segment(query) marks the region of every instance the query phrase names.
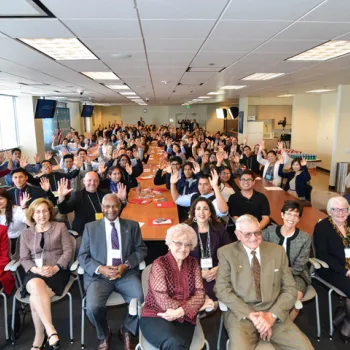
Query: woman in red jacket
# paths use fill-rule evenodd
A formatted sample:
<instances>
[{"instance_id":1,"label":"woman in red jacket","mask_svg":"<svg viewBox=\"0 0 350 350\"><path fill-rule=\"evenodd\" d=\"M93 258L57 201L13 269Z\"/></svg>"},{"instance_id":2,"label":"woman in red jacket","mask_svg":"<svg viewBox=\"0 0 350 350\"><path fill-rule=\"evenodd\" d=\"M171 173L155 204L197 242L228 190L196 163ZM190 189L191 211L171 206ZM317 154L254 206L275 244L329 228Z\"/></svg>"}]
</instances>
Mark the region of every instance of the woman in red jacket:
<instances>
[{"instance_id":1,"label":"woman in red jacket","mask_svg":"<svg viewBox=\"0 0 350 350\"><path fill-rule=\"evenodd\" d=\"M7 226L3 225L0 225L0 288L1 286L5 289L4 290L7 295L10 295L14 287L15 283L15 281L10 271L4 271L4 267L10 262L9 253L9 243L8 239Z\"/></svg>"}]
</instances>

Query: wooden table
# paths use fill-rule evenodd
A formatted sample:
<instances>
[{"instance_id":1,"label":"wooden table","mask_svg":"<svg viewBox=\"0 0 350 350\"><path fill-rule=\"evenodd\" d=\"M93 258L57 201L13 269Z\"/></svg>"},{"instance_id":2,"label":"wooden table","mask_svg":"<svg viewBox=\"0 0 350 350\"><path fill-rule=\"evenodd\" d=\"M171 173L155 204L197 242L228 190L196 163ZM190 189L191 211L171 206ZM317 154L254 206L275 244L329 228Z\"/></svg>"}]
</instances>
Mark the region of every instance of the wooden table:
<instances>
[{"instance_id":1,"label":"wooden table","mask_svg":"<svg viewBox=\"0 0 350 350\"><path fill-rule=\"evenodd\" d=\"M162 198L166 198L168 202L173 202L171 192L166 189L166 185L159 186L155 186L153 182L155 174L155 170L158 168L160 156L164 149L152 146L150 148L150 158L147 165L144 165L144 170L150 169L150 172L145 172L139 177L137 179L141 186L141 189L151 188L156 191L158 189L167 190L160 195L155 196L153 200L148 204L136 204L128 203L121 216L123 218L145 223L141 228L143 240L148 241L164 241L166 236L166 232L168 228L179 223L178 218L178 212L176 204L173 208L155 208L154 205L155 199ZM172 224L166 225L150 226L148 222L150 218L172 218ZM128 199L137 199L136 189L132 189L129 193ZM142 176L149 176L152 175L153 179L142 180ZM144 190L141 195L145 195Z\"/></svg>"},{"instance_id":2,"label":"wooden table","mask_svg":"<svg viewBox=\"0 0 350 350\"><path fill-rule=\"evenodd\" d=\"M254 189L259 192L263 193L268 199L270 206L270 218L277 224L282 226L283 222L281 215L281 210L286 200L296 200L296 198L285 191L281 190L270 191L265 189L265 187L276 187L271 183L263 179L260 180L256 179ZM328 216L317 209L310 206L305 206L303 212L302 216L297 226L301 230L310 234L311 235L313 233L315 224L320 220ZM238 178L236 182L239 186Z\"/></svg>"}]
</instances>

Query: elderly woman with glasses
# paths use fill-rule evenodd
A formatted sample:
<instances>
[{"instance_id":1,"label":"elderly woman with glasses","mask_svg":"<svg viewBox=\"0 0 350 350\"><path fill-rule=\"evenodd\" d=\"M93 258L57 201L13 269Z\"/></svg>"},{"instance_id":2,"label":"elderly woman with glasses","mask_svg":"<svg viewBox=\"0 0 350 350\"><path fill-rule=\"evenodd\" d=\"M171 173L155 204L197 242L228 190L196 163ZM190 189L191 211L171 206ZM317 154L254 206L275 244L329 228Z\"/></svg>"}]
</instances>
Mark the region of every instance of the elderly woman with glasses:
<instances>
[{"instance_id":1,"label":"elderly woman with glasses","mask_svg":"<svg viewBox=\"0 0 350 350\"><path fill-rule=\"evenodd\" d=\"M327 204L327 212L329 216L316 224L313 235L315 248L316 257L326 262L330 267L326 269L324 268L319 270L318 275L342 291L347 296L344 309L339 309L333 319L334 326L339 326L342 322L342 327L340 331L341 338L346 342L350 342L350 217L349 219L350 208L349 204L345 198L340 196L330 198Z\"/></svg>"},{"instance_id":2,"label":"elderly woman with glasses","mask_svg":"<svg viewBox=\"0 0 350 350\"><path fill-rule=\"evenodd\" d=\"M215 307L213 301L205 297L205 291L203 285L201 273L197 260L189 255L190 251L196 247L197 243L197 235L193 228L185 224L179 224L168 229L166 237L166 244L169 248L169 252L165 255L155 260L152 265L148 283L149 287L144 307L140 321L140 327L143 334L147 341L157 348L162 349L189 349L193 337L196 321L197 314L202 310Z\"/></svg>"},{"instance_id":3,"label":"elderly woman with glasses","mask_svg":"<svg viewBox=\"0 0 350 350\"><path fill-rule=\"evenodd\" d=\"M303 209L302 205L297 201L286 201L281 210L281 214L283 221L283 225L273 226L268 226L263 232L263 237L265 241L275 243L284 247L288 257L289 266L296 283L296 288L298 291L298 301L290 313L290 317L294 321L302 307L301 301L306 292L307 288L311 283L311 279L307 265L310 253L311 243L311 239L310 235L300 230L296 227L302 215Z\"/></svg>"},{"instance_id":4,"label":"elderly woman with glasses","mask_svg":"<svg viewBox=\"0 0 350 350\"><path fill-rule=\"evenodd\" d=\"M52 222L55 212L52 204L48 199L40 198L32 202L27 211L27 219L34 225L25 230L21 236L20 247L20 261L26 273L21 293L22 297L30 294L29 298L33 321L35 329L35 336L32 349L42 349L46 342L47 336L49 342L50 348L55 350L60 348L60 342L56 330L52 323L51 310L51 298L55 295L62 295L70 277L70 271L67 269L73 253L73 245L68 231L64 223Z\"/></svg>"}]
</instances>

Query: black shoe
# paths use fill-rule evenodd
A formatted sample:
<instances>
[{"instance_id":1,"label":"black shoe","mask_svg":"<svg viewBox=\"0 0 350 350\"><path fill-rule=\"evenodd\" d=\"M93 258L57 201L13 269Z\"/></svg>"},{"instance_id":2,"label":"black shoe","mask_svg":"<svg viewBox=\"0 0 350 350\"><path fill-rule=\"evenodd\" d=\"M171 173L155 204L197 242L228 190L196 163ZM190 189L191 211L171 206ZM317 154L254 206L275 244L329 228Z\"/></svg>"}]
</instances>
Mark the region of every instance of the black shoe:
<instances>
[{"instance_id":1,"label":"black shoe","mask_svg":"<svg viewBox=\"0 0 350 350\"><path fill-rule=\"evenodd\" d=\"M57 350L61 348L60 340L58 340L58 341L51 345L49 344L50 349L53 350ZM56 333L51 334L48 338L49 341L51 337L54 336L58 336L58 334Z\"/></svg>"},{"instance_id":2,"label":"black shoe","mask_svg":"<svg viewBox=\"0 0 350 350\"><path fill-rule=\"evenodd\" d=\"M350 341L350 337L345 335L340 332L340 337L342 341L346 344L348 344Z\"/></svg>"},{"instance_id":3,"label":"black shoe","mask_svg":"<svg viewBox=\"0 0 350 350\"><path fill-rule=\"evenodd\" d=\"M46 344L47 340L47 335L45 334L43 342L41 346L38 346L32 345L32 348L41 350L42 349L43 349Z\"/></svg>"}]
</instances>

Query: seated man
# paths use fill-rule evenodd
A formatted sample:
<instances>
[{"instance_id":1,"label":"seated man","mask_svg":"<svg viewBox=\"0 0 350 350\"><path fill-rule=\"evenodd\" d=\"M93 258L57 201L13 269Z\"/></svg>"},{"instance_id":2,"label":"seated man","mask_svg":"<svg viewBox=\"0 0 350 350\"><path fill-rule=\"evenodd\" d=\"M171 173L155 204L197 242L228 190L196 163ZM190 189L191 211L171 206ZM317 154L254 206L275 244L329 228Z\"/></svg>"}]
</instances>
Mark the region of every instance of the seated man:
<instances>
[{"instance_id":1,"label":"seated man","mask_svg":"<svg viewBox=\"0 0 350 350\"><path fill-rule=\"evenodd\" d=\"M107 323L106 304L107 300L113 291L120 293L128 304L132 298L137 298L140 304L143 302L143 293L138 269L138 265L143 261L147 254L147 248L142 239L141 231L138 222L119 218L121 207L120 200L116 194L106 194L102 201L103 219L89 223L85 227L82 242L79 253L79 263L84 269L84 284L86 291L86 312L89 319L96 329L99 344L98 349L109 350L110 330ZM133 317L127 314L119 333L124 343L124 349L134 349L130 333L136 335L138 328L138 316Z\"/></svg>"},{"instance_id":2,"label":"seated man","mask_svg":"<svg viewBox=\"0 0 350 350\"><path fill-rule=\"evenodd\" d=\"M241 191L236 192L230 196L228 201L229 213L231 217L235 220L241 215L246 214L250 214L257 218L260 224L260 229L265 229L268 225L270 221L270 208L268 200L266 196L262 193L258 192L253 189L255 182L254 174L250 170L245 170L240 176L240 183Z\"/></svg>"},{"instance_id":3,"label":"seated man","mask_svg":"<svg viewBox=\"0 0 350 350\"><path fill-rule=\"evenodd\" d=\"M288 259L283 247L269 242L263 242L258 220L254 217L247 214L238 218L236 222L236 234L239 241L219 248L218 253L219 264L214 291L218 299L227 305L228 310L225 314L225 324L230 340L230 350L246 350L255 349L260 339L269 341L279 349L297 349L304 350L313 349L309 340L290 319L289 312L293 307L297 297L297 292L292 274L288 265Z\"/></svg>"}]
</instances>

